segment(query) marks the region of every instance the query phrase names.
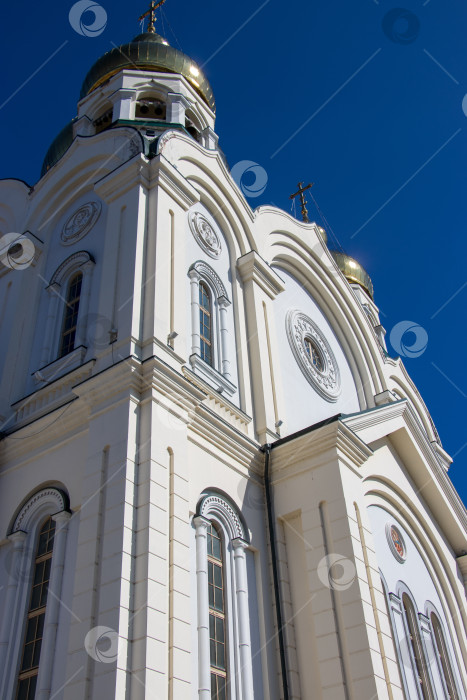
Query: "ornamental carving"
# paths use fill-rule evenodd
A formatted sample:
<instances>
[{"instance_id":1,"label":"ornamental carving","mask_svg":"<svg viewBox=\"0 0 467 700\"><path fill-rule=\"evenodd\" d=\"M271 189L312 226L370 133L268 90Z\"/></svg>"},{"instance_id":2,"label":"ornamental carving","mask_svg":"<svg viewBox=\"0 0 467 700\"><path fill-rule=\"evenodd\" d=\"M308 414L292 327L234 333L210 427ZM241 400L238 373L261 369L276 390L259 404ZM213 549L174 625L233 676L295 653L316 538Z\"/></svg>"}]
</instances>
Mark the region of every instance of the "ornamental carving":
<instances>
[{"instance_id":1,"label":"ornamental carving","mask_svg":"<svg viewBox=\"0 0 467 700\"><path fill-rule=\"evenodd\" d=\"M42 489L32 496L22 508L15 520L12 530L12 532L23 531L28 531L31 515L44 503L50 505L54 514L66 510L67 505L64 494L56 488L50 488Z\"/></svg>"},{"instance_id":2,"label":"ornamental carving","mask_svg":"<svg viewBox=\"0 0 467 700\"><path fill-rule=\"evenodd\" d=\"M329 402L335 402L341 393L341 385L340 374L336 359L330 345L317 326L308 316L297 310L289 310L286 316L286 330L289 343L295 358L303 374L319 395ZM319 355L319 360L310 349L310 344Z\"/></svg>"},{"instance_id":3,"label":"ornamental carving","mask_svg":"<svg viewBox=\"0 0 467 700\"><path fill-rule=\"evenodd\" d=\"M203 278L208 281L214 290L217 300L223 299L225 306L230 304L225 286L220 278L217 274L208 264L203 261L197 261L191 265L189 269L189 273L194 270L200 278Z\"/></svg>"},{"instance_id":4,"label":"ornamental carving","mask_svg":"<svg viewBox=\"0 0 467 700\"><path fill-rule=\"evenodd\" d=\"M222 249L220 239L212 226L205 216L199 212L192 212L189 216L189 223L192 234L199 245L210 257L216 259L220 256Z\"/></svg>"},{"instance_id":5,"label":"ornamental carving","mask_svg":"<svg viewBox=\"0 0 467 700\"><path fill-rule=\"evenodd\" d=\"M65 224L62 230L61 237L63 245L70 245L80 240L89 232L96 222L100 215L101 211L101 204L98 202L88 202L82 206L72 214Z\"/></svg>"},{"instance_id":6,"label":"ornamental carving","mask_svg":"<svg viewBox=\"0 0 467 700\"><path fill-rule=\"evenodd\" d=\"M248 542L248 535L245 531L242 522L232 506L221 496L212 494L204 497L199 509L199 515L209 520L214 516L221 519L226 527L228 528L231 539L240 538Z\"/></svg>"}]
</instances>

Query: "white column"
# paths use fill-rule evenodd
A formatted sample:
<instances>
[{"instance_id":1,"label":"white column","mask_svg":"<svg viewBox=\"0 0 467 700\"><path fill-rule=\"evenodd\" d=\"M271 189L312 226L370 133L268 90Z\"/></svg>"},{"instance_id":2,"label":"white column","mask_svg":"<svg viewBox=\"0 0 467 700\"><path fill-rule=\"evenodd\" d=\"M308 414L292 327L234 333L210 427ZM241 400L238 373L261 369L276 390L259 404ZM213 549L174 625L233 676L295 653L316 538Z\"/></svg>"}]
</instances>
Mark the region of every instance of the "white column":
<instances>
[{"instance_id":1,"label":"white column","mask_svg":"<svg viewBox=\"0 0 467 700\"><path fill-rule=\"evenodd\" d=\"M240 671L241 675L242 699L249 700L254 697L252 667L251 644L249 617L248 589L246 559L246 555L245 551L248 545L242 538L234 538L232 542L234 553L234 561L238 624L238 642L241 667Z\"/></svg>"},{"instance_id":2,"label":"white column","mask_svg":"<svg viewBox=\"0 0 467 700\"><path fill-rule=\"evenodd\" d=\"M167 98L167 102L166 121L169 123L185 125L185 114L190 105L190 101L180 93L168 93Z\"/></svg>"},{"instance_id":3,"label":"white column","mask_svg":"<svg viewBox=\"0 0 467 700\"><path fill-rule=\"evenodd\" d=\"M92 274L94 266L94 262L89 260L81 266L80 269L83 273L80 301L78 316L78 321L75 339L75 348L82 346L87 346L87 337L88 317L89 305L91 286Z\"/></svg>"},{"instance_id":4,"label":"white column","mask_svg":"<svg viewBox=\"0 0 467 700\"><path fill-rule=\"evenodd\" d=\"M18 575L22 570L22 564L24 545L27 535L25 532L19 531L11 534L8 538L12 544L11 558L8 572L8 585L2 602L3 618L1 627L0 646L0 668L5 670L0 696L5 698L6 690L6 683L9 676L7 666L7 655L9 646L13 641L12 635L17 635L17 626L16 622L13 618L16 606L15 604L17 592L21 593L22 583Z\"/></svg>"},{"instance_id":5,"label":"white column","mask_svg":"<svg viewBox=\"0 0 467 700\"><path fill-rule=\"evenodd\" d=\"M60 292L61 286L57 283L53 284L48 286L47 291L49 295L48 314L46 322L43 345L41 353L40 366L43 367L56 358L52 356L53 350L53 343L56 336L55 330L57 325L62 323L62 318L58 317L59 304L63 301L63 308L67 300L61 298Z\"/></svg>"},{"instance_id":6,"label":"white column","mask_svg":"<svg viewBox=\"0 0 467 700\"><path fill-rule=\"evenodd\" d=\"M192 354L197 354L199 357L201 353L200 344L200 332L199 309L199 284L200 276L196 270L193 269L189 271L191 298L191 310L192 332Z\"/></svg>"},{"instance_id":7,"label":"white column","mask_svg":"<svg viewBox=\"0 0 467 700\"><path fill-rule=\"evenodd\" d=\"M69 512L63 511L51 517L56 523L53 548L51 575L48 592L43 638L44 642L42 645L36 694L36 700L49 700L51 691L51 685L58 624L61 601L61 595L67 533L68 522L71 516Z\"/></svg>"},{"instance_id":8,"label":"white column","mask_svg":"<svg viewBox=\"0 0 467 700\"><path fill-rule=\"evenodd\" d=\"M113 106L112 122L119 120L127 120L134 119L135 91L128 89L120 89L117 94L117 99Z\"/></svg>"},{"instance_id":9,"label":"white column","mask_svg":"<svg viewBox=\"0 0 467 700\"><path fill-rule=\"evenodd\" d=\"M222 373L225 378L230 379L230 362L228 356L228 346L227 342L228 338L227 315L227 308L230 303L228 299L224 296L218 298L218 302L220 314L220 335L221 343L222 365Z\"/></svg>"},{"instance_id":10,"label":"white column","mask_svg":"<svg viewBox=\"0 0 467 700\"><path fill-rule=\"evenodd\" d=\"M204 517L198 516L193 521L196 528L196 567L197 589L198 627L198 695L200 700L211 700L210 657L209 611L208 571L207 552L207 530L210 524Z\"/></svg>"}]
</instances>

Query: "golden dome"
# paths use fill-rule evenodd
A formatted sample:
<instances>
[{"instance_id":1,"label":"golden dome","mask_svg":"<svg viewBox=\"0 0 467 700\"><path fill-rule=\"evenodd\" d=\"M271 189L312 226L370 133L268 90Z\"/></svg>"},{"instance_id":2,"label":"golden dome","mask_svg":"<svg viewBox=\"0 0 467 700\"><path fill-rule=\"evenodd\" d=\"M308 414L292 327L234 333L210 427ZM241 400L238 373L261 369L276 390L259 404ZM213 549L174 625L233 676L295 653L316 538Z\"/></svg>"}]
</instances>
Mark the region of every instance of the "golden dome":
<instances>
[{"instance_id":1,"label":"golden dome","mask_svg":"<svg viewBox=\"0 0 467 700\"><path fill-rule=\"evenodd\" d=\"M374 295L373 285L370 277L363 267L354 259L344 253L334 250L329 250L339 268L343 274L350 283L356 283L360 285L372 300Z\"/></svg>"},{"instance_id":2,"label":"golden dome","mask_svg":"<svg viewBox=\"0 0 467 700\"><path fill-rule=\"evenodd\" d=\"M147 32L137 36L129 43L120 46L111 50L98 59L87 74L82 86L80 97L82 99L122 69L150 70L180 74L184 76L211 109L215 112L215 102L211 86L200 68L186 55L180 51L170 46L166 40L155 32Z\"/></svg>"}]
</instances>

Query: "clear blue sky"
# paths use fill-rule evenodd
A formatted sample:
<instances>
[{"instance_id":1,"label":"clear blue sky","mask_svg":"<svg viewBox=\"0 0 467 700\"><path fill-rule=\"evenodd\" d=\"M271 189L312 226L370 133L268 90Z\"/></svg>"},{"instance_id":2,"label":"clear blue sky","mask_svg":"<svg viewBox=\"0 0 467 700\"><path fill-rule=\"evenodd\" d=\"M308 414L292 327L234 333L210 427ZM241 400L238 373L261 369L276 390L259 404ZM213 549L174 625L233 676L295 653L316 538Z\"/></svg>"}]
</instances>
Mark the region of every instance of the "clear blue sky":
<instances>
[{"instance_id":1,"label":"clear blue sky","mask_svg":"<svg viewBox=\"0 0 467 700\"><path fill-rule=\"evenodd\" d=\"M467 7L464 0L403 0L403 9L389 0L312 0L305 2L239 0L235 3L167 0L156 29L203 66L216 94L219 142L231 165L248 158L265 168L269 182L262 196L250 199L252 207L269 202L290 211L289 197L299 180L315 181L313 194L344 249L365 265L375 285L375 297L388 333L401 321L412 321L427 331L428 343L422 355L404 360L430 411L446 449L456 458L449 475L467 503L467 386L466 353L467 252L465 210L467 117L462 107L467 90ZM47 3L3 4L1 30L3 66L0 118L2 139L0 177L18 177L33 185L38 179L43 156L56 133L75 115L81 82L95 59L113 46L127 41L140 32L137 16L146 10L148 2L101 1L108 15L105 30L93 37L79 36L69 24L68 13L74 2L51 0ZM312 204L309 216L321 223ZM405 345L410 345L416 338L405 335ZM88 23L95 17L89 14L82 19Z\"/></svg>"}]
</instances>

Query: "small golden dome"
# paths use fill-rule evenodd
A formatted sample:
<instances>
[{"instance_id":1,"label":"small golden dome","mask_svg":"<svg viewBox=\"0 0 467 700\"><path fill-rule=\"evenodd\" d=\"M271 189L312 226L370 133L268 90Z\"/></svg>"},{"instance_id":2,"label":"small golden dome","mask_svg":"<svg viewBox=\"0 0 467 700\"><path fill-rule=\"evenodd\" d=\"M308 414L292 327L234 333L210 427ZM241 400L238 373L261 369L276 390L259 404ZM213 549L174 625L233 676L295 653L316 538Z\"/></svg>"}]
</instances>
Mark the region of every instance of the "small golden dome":
<instances>
[{"instance_id":1,"label":"small golden dome","mask_svg":"<svg viewBox=\"0 0 467 700\"><path fill-rule=\"evenodd\" d=\"M370 277L363 267L353 258L339 251L333 250L329 250L340 270L349 282L359 284L373 301L374 295L373 285Z\"/></svg>"},{"instance_id":2,"label":"small golden dome","mask_svg":"<svg viewBox=\"0 0 467 700\"><path fill-rule=\"evenodd\" d=\"M215 102L212 89L202 70L185 54L169 45L167 41L157 33L146 32L135 37L131 42L112 49L97 60L88 73L82 85L80 99L82 99L105 82L122 69L151 70L179 74L183 75L199 94L210 108L215 112Z\"/></svg>"}]
</instances>

